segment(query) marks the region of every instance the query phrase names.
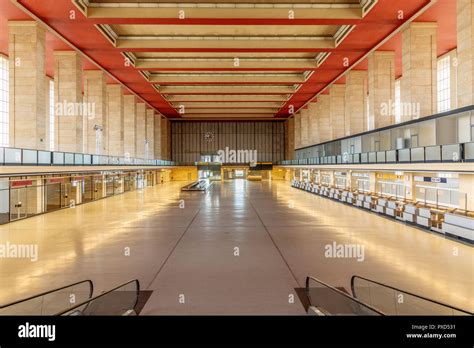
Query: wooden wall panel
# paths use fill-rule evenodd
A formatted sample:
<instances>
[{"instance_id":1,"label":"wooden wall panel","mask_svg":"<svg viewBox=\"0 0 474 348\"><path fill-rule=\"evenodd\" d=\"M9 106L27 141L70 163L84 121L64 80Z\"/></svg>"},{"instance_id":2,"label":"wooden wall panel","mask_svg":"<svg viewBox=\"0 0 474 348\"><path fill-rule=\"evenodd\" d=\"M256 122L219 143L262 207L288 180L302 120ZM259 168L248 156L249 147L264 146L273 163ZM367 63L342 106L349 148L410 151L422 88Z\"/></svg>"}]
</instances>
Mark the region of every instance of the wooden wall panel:
<instances>
[{"instance_id":1,"label":"wooden wall panel","mask_svg":"<svg viewBox=\"0 0 474 348\"><path fill-rule=\"evenodd\" d=\"M171 123L170 131L171 129L172 160L179 162L195 162L200 160L201 155L217 154L217 150L227 148L235 150L257 150L258 157L258 161L265 161L276 162L284 159L285 140L284 123L280 121L270 122L252 122L248 121L240 122L206 122L194 121L186 122L176 121Z\"/></svg>"}]
</instances>

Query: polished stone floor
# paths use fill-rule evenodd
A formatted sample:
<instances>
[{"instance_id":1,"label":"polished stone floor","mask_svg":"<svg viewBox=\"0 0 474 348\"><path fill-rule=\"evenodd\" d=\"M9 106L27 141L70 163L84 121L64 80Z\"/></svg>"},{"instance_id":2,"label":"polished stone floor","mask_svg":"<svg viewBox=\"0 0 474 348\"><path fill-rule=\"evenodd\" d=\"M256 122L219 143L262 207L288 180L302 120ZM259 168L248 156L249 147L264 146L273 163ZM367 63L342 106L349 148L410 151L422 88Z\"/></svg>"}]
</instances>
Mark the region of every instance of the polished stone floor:
<instances>
[{"instance_id":1,"label":"polished stone floor","mask_svg":"<svg viewBox=\"0 0 474 348\"><path fill-rule=\"evenodd\" d=\"M34 263L28 259L0 258L0 304L82 279L93 279L97 293L137 277L143 290L154 290L141 314L303 314L304 310L294 289L304 286L306 275L312 275L334 286L350 289L350 277L355 274L367 277L467 309L473 310L474 277L473 273L474 251L472 247L348 206L292 188L288 182L250 182L238 180L215 184L208 193L178 191L184 182L169 183L0 226L0 243L39 244L39 259ZM355 258L329 258L325 256L325 247L334 243L364 246L364 260L360 262Z\"/></svg>"}]
</instances>

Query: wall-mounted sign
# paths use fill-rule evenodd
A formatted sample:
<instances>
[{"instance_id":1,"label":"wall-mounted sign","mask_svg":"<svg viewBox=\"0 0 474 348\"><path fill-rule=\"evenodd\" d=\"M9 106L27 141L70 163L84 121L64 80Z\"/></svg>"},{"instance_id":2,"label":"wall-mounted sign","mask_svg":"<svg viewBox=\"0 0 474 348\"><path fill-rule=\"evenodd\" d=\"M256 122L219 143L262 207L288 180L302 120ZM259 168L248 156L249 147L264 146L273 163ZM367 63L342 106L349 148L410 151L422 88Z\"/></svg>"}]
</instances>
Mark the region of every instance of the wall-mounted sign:
<instances>
[{"instance_id":1,"label":"wall-mounted sign","mask_svg":"<svg viewBox=\"0 0 474 348\"><path fill-rule=\"evenodd\" d=\"M355 177L365 178L369 178L369 174L367 173L352 173L352 176Z\"/></svg>"},{"instance_id":2,"label":"wall-mounted sign","mask_svg":"<svg viewBox=\"0 0 474 348\"><path fill-rule=\"evenodd\" d=\"M12 188L15 187L20 187L29 186L33 185L33 180L16 180L11 182L10 184Z\"/></svg>"},{"instance_id":3,"label":"wall-mounted sign","mask_svg":"<svg viewBox=\"0 0 474 348\"><path fill-rule=\"evenodd\" d=\"M49 180L48 178L48 183L62 183L64 182L64 178L50 178Z\"/></svg>"},{"instance_id":4,"label":"wall-mounted sign","mask_svg":"<svg viewBox=\"0 0 474 348\"><path fill-rule=\"evenodd\" d=\"M440 183L447 183L447 178L431 177L425 177L415 176L414 179L415 182L423 182Z\"/></svg>"},{"instance_id":5,"label":"wall-mounted sign","mask_svg":"<svg viewBox=\"0 0 474 348\"><path fill-rule=\"evenodd\" d=\"M400 178L396 174L388 173L377 173L377 179L389 180L393 180L394 181Z\"/></svg>"}]
</instances>

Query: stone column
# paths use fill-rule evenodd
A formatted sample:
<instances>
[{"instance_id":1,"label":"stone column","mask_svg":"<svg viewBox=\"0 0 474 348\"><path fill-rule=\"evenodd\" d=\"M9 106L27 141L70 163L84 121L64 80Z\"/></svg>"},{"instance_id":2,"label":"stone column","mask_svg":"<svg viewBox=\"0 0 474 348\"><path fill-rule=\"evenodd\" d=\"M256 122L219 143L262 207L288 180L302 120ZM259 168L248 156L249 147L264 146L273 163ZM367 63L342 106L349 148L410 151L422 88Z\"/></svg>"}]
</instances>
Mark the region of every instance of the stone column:
<instances>
[{"instance_id":1,"label":"stone column","mask_svg":"<svg viewBox=\"0 0 474 348\"><path fill-rule=\"evenodd\" d=\"M361 133L367 130L367 71L352 70L347 74L346 79L345 110L345 116L346 124L345 131L347 136Z\"/></svg>"},{"instance_id":2,"label":"stone column","mask_svg":"<svg viewBox=\"0 0 474 348\"><path fill-rule=\"evenodd\" d=\"M136 99L135 95L123 95L124 109L124 152L126 157L128 156L132 158L136 157L136 121L137 115L136 111L137 107Z\"/></svg>"},{"instance_id":3,"label":"stone column","mask_svg":"<svg viewBox=\"0 0 474 348\"><path fill-rule=\"evenodd\" d=\"M368 57L368 79L369 101L369 129L376 129L392 125L394 122L395 82L395 52L387 51L375 51Z\"/></svg>"},{"instance_id":4,"label":"stone column","mask_svg":"<svg viewBox=\"0 0 474 348\"><path fill-rule=\"evenodd\" d=\"M425 22L411 23L409 27L402 32L402 59L403 75L401 81L401 121L403 122L437 113L437 23Z\"/></svg>"},{"instance_id":5,"label":"stone column","mask_svg":"<svg viewBox=\"0 0 474 348\"><path fill-rule=\"evenodd\" d=\"M107 97L107 127L108 149L108 154L112 156L124 156L124 118L123 89L121 85L117 84L106 85Z\"/></svg>"},{"instance_id":6,"label":"stone column","mask_svg":"<svg viewBox=\"0 0 474 348\"><path fill-rule=\"evenodd\" d=\"M330 119L330 96L328 95L322 94L318 96L318 102L316 103L318 118L319 142L322 143L331 140L332 133Z\"/></svg>"},{"instance_id":7,"label":"stone column","mask_svg":"<svg viewBox=\"0 0 474 348\"><path fill-rule=\"evenodd\" d=\"M309 137L311 144L316 144L320 143L318 113L318 109L317 102L313 102L308 105L309 121Z\"/></svg>"},{"instance_id":8,"label":"stone column","mask_svg":"<svg viewBox=\"0 0 474 348\"><path fill-rule=\"evenodd\" d=\"M55 150L59 151L81 153L84 151L83 146L83 119L85 111L82 94L82 62L78 53L74 51L54 51L54 71L55 93Z\"/></svg>"},{"instance_id":9,"label":"stone column","mask_svg":"<svg viewBox=\"0 0 474 348\"><path fill-rule=\"evenodd\" d=\"M474 104L474 0L457 0L457 42L458 76L457 80L458 88L458 107L470 106Z\"/></svg>"},{"instance_id":10,"label":"stone column","mask_svg":"<svg viewBox=\"0 0 474 348\"><path fill-rule=\"evenodd\" d=\"M307 108L304 108L300 110L300 115L301 121L300 125L301 139L301 146L304 147L310 145L309 140L309 113Z\"/></svg>"},{"instance_id":11,"label":"stone column","mask_svg":"<svg viewBox=\"0 0 474 348\"><path fill-rule=\"evenodd\" d=\"M294 133L295 145L295 149L298 149L302 147L301 138L301 114L300 112L294 115Z\"/></svg>"},{"instance_id":12,"label":"stone column","mask_svg":"<svg viewBox=\"0 0 474 348\"><path fill-rule=\"evenodd\" d=\"M33 21L8 21L9 31L9 143L10 147L47 150L50 146L46 142L46 114L45 77L45 30Z\"/></svg>"},{"instance_id":13,"label":"stone column","mask_svg":"<svg viewBox=\"0 0 474 348\"><path fill-rule=\"evenodd\" d=\"M285 160L290 160L294 159L295 143L294 116L293 118L289 118L285 123Z\"/></svg>"},{"instance_id":14,"label":"stone column","mask_svg":"<svg viewBox=\"0 0 474 348\"><path fill-rule=\"evenodd\" d=\"M84 76L84 100L88 110L92 110L92 114L87 114L87 124L85 132L86 136L85 152L89 154L108 154L106 132L107 126L106 119L106 111L107 107L106 102L106 83L104 71L99 70L89 70L83 72Z\"/></svg>"},{"instance_id":15,"label":"stone column","mask_svg":"<svg viewBox=\"0 0 474 348\"><path fill-rule=\"evenodd\" d=\"M147 159L154 159L154 131L155 111L152 109L147 109L146 112L146 134L145 134L147 145L148 143L148 155Z\"/></svg>"},{"instance_id":16,"label":"stone column","mask_svg":"<svg viewBox=\"0 0 474 348\"><path fill-rule=\"evenodd\" d=\"M143 159L145 158L145 138L146 134L145 132L146 126L145 128L146 118L146 105L143 103L137 103L136 106L136 157Z\"/></svg>"},{"instance_id":17,"label":"stone column","mask_svg":"<svg viewBox=\"0 0 474 348\"><path fill-rule=\"evenodd\" d=\"M342 84L335 84L330 87L330 111L331 133L331 139L336 139L341 138L345 136L345 97L346 85Z\"/></svg>"},{"instance_id":18,"label":"stone column","mask_svg":"<svg viewBox=\"0 0 474 348\"><path fill-rule=\"evenodd\" d=\"M158 115L155 115L154 126L154 155L155 159L162 159L162 152L161 131L161 118L162 118L160 114L156 114Z\"/></svg>"},{"instance_id":19,"label":"stone column","mask_svg":"<svg viewBox=\"0 0 474 348\"><path fill-rule=\"evenodd\" d=\"M167 119L163 119L162 122L162 140L164 136L164 150L166 155L165 159L170 160L172 160L172 156L171 151L172 151L171 146L171 128L170 121Z\"/></svg>"}]
</instances>

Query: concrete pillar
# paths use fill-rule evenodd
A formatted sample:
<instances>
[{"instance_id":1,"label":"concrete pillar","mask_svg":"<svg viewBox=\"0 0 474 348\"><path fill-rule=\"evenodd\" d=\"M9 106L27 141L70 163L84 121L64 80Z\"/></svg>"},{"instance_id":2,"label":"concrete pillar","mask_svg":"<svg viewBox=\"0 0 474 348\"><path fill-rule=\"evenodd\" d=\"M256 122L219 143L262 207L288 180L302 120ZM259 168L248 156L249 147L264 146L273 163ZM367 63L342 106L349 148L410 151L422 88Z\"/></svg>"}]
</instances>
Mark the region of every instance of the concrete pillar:
<instances>
[{"instance_id":1,"label":"concrete pillar","mask_svg":"<svg viewBox=\"0 0 474 348\"><path fill-rule=\"evenodd\" d=\"M421 23L411 23L409 27L402 32L402 59L403 75L401 81L401 120L402 122L417 118L431 115L437 113L437 23L425 22Z\"/></svg>"},{"instance_id":2,"label":"concrete pillar","mask_svg":"<svg viewBox=\"0 0 474 348\"><path fill-rule=\"evenodd\" d=\"M85 152L89 154L101 154L103 155L108 153L106 133L107 125L106 111L107 107L106 102L106 81L104 72L100 70L89 70L83 72L84 78L84 100L89 110L92 110L92 115L88 115L85 133L86 144L85 145Z\"/></svg>"},{"instance_id":3,"label":"concrete pillar","mask_svg":"<svg viewBox=\"0 0 474 348\"><path fill-rule=\"evenodd\" d=\"M294 159L295 144L294 117L293 118L289 118L285 123L285 160L290 160Z\"/></svg>"},{"instance_id":4,"label":"concrete pillar","mask_svg":"<svg viewBox=\"0 0 474 348\"><path fill-rule=\"evenodd\" d=\"M162 152L165 154L163 159L170 160L172 159L171 150L171 130L170 121L167 119L163 118L162 121Z\"/></svg>"},{"instance_id":5,"label":"concrete pillar","mask_svg":"<svg viewBox=\"0 0 474 348\"><path fill-rule=\"evenodd\" d=\"M331 133L331 139L336 139L341 138L345 136L345 99L346 85L342 84L335 84L330 87L330 111Z\"/></svg>"},{"instance_id":6,"label":"concrete pillar","mask_svg":"<svg viewBox=\"0 0 474 348\"><path fill-rule=\"evenodd\" d=\"M302 147L301 138L301 112L298 112L298 113L294 115L294 133L295 145L295 149L298 149Z\"/></svg>"},{"instance_id":7,"label":"concrete pillar","mask_svg":"<svg viewBox=\"0 0 474 348\"><path fill-rule=\"evenodd\" d=\"M162 152L161 131L161 120L162 116L160 114L156 114L158 115L155 115L154 126L154 155L155 159L162 159Z\"/></svg>"},{"instance_id":8,"label":"concrete pillar","mask_svg":"<svg viewBox=\"0 0 474 348\"><path fill-rule=\"evenodd\" d=\"M145 134L148 150L148 155L147 159L154 159L154 131L155 111L152 109L147 109L146 112L146 136Z\"/></svg>"},{"instance_id":9,"label":"concrete pillar","mask_svg":"<svg viewBox=\"0 0 474 348\"><path fill-rule=\"evenodd\" d=\"M368 57L368 69L369 113L369 129L376 129L388 126L394 124L394 120L395 84L395 52L389 51L375 51Z\"/></svg>"},{"instance_id":10,"label":"concrete pillar","mask_svg":"<svg viewBox=\"0 0 474 348\"><path fill-rule=\"evenodd\" d=\"M311 144L316 144L320 143L318 113L318 107L316 102L308 104L309 124L309 140Z\"/></svg>"},{"instance_id":11,"label":"concrete pillar","mask_svg":"<svg viewBox=\"0 0 474 348\"><path fill-rule=\"evenodd\" d=\"M60 151L81 153L84 151L83 146L83 117L85 109L83 104L82 89L82 62L78 53L74 51L54 51L54 72L55 94L55 150Z\"/></svg>"},{"instance_id":12,"label":"concrete pillar","mask_svg":"<svg viewBox=\"0 0 474 348\"><path fill-rule=\"evenodd\" d=\"M304 147L310 145L309 140L309 113L307 108L304 108L300 110L300 115L301 121L300 125L301 139L301 146Z\"/></svg>"},{"instance_id":13,"label":"concrete pillar","mask_svg":"<svg viewBox=\"0 0 474 348\"><path fill-rule=\"evenodd\" d=\"M146 126L145 128L146 118L146 105L143 103L137 103L136 106L136 157L144 159L145 157L145 138L146 134L145 132Z\"/></svg>"},{"instance_id":14,"label":"concrete pillar","mask_svg":"<svg viewBox=\"0 0 474 348\"><path fill-rule=\"evenodd\" d=\"M360 133L367 130L367 71L359 71L351 70L346 76L345 112L346 126L345 128L346 136Z\"/></svg>"},{"instance_id":15,"label":"concrete pillar","mask_svg":"<svg viewBox=\"0 0 474 348\"><path fill-rule=\"evenodd\" d=\"M136 99L135 95L123 95L124 109L124 152L126 157L132 158L136 157L136 116Z\"/></svg>"},{"instance_id":16,"label":"concrete pillar","mask_svg":"<svg viewBox=\"0 0 474 348\"><path fill-rule=\"evenodd\" d=\"M330 96L322 94L322 95L318 96L318 101L316 105L317 107L318 118L319 140L320 143L326 142L331 140L331 136L332 132L331 130L330 115Z\"/></svg>"},{"instance_id":17,"label":"concrete pillar","mask_svg":"<svg viewBox=\"0 0 474 348\"><path fill-rule=\"evenodd\" d=\"M124 115L123 92L122 85L117 84L106 85L107 97L107 127L108 149L108 154L112 156L124 156Z\"/></svg>"},{"instance_id":18,"label":"concrete pillar","mask_svg":"<svg viewBox=\"0 0 474 348\"><path fill-rule=\"evenodd\" d=\"M12 21L8 23L9 29L9 141L10 147L47 150L50 146L46 142L46 120L45 73L45 30L33 21Z\"/></svg>"},{"instance_id":19,"label":"concrete pillar","mask_svg":"<svg viewBox=\"0 0 474 348\"><path fill-rule=\"evenodd\" d=\"M457 39L458 77L457 81L458 85L458 107L470 106L474 104L474 0L457 0Z\"/></svg>"}]
</instances>

